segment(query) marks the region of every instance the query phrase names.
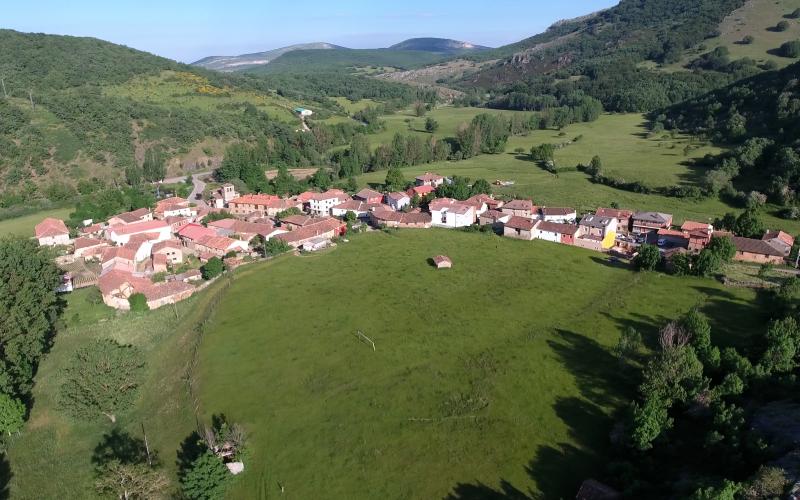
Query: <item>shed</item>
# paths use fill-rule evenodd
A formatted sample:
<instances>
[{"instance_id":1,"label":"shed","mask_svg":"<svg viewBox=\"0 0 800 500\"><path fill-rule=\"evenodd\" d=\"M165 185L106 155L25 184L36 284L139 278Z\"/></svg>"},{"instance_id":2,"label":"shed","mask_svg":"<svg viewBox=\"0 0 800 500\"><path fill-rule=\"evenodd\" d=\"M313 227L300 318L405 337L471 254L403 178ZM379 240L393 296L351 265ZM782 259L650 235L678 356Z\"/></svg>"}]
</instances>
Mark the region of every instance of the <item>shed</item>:
<instances>
[{"instance_id":1,"label":"shed","mask_svg":"<svg viewBox=\"0 0 800 500\"><path fill-rule=\"evenodd\" d=\"M437 269L448 269L452 267L452 262L450 258L444 255L440 255L433 258L433 262Z\"/></svg>"}]
</instances>

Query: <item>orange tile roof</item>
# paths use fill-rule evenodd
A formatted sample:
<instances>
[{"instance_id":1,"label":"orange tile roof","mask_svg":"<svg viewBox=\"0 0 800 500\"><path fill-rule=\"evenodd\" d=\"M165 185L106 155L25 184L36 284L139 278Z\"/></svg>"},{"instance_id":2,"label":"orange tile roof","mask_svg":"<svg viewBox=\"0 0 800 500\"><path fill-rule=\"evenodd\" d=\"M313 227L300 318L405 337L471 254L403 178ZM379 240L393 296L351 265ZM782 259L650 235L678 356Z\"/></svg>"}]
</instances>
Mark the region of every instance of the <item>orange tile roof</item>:
<instances>
[{"instance_id":1,"label":"orange tile roof","mask_svg":"<svg viewBox=\"0 0 800 500\"><path fill-rule=\"evenodd\" d=\"M69 234L69 231L65 224L62 220L48 217L35 226L35 237L37 238L51 237L60 235Z\"/></svg>"}]
</instances>

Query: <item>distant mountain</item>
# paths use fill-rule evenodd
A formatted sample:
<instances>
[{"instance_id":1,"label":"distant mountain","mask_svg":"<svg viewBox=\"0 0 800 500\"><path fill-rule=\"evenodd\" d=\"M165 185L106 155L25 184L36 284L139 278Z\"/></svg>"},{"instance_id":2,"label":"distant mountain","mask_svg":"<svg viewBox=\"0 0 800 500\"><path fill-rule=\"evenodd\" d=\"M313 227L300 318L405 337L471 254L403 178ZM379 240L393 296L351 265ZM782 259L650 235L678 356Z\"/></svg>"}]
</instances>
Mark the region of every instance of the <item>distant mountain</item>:
<instances>
[{"instance_id":1,"label":"distant mountain","mask_svg":"<svg viewBox=\"0 0 800 500\"><path fill-rule=\"evenodd\" d=\"M279 57L290 52L300 50L324 50L345 49L343 47L328 43L322 42L297 44L267 51L233 56L210 56L191 63L193 65L224 72L237 71L249 69L267 64Z\"/></svg>"},{"instance_id":2,"label":"distant mountain","mask_svg":"<svg viewBox=\"0 0 800 500\"><path fill-rule=\"evenodd\" d=\"M412 38L391 46L388 49L393 50L422 51L446 54L452 54L475 51L489 50L489 47L477 45L467 42L449 39L437 38Z\"/></svg>"}]
</instances>

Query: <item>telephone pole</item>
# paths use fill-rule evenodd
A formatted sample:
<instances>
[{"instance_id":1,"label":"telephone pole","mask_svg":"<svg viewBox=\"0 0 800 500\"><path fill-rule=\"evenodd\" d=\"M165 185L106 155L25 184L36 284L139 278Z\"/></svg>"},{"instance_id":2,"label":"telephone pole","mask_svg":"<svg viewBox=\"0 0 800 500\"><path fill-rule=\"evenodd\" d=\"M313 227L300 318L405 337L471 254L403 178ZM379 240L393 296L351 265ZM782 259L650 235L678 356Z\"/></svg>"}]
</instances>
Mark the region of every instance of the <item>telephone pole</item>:
<instances>
[{"instance_id":1,"label":"telephone pole","mask_svg":"<svg viewBox=\"0 0 800 500\"><path fill-rule=\"evenodd\" d=\"M35 105L32 96L32 90L29 89L29 97L32 108L32 110L35 110Z\"/></svg>"},{"instance_id":2,"label":"telephone pole","mask_svg":"<svg viewBox=\"0 0 800 500\"><path fill-rule=\"evenodd\" d=\"M4 97L6 100L8 97L4 81L4 78L0 78L0 82L2 85L2 86Z\"/></svg>"}]
</instances>

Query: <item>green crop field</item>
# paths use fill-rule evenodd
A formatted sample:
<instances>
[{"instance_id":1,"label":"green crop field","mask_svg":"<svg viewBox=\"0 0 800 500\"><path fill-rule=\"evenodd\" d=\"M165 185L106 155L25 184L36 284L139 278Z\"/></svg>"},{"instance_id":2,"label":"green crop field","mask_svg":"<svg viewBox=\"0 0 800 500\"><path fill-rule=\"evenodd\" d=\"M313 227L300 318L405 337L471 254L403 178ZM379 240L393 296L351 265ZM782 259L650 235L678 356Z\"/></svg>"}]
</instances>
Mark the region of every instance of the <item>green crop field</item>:
<instances>
[{"instance_id":1,"label":"green crop field","mask_svg":"<svg viewBox=\"0 0 800 500\"><path fill-rule=\"evenodd\" d=\"M690 166L689 160L720 150L713 147L694 144L684 136L647 138L643 116L634 114L607 114L594 122L574 124L564 128L564 135L552 130L535 131L526 136L510 137L505 154L478 156L465 161L428 164L403 169L407 180L426 171L434 171L443 175L462 175L472 179L483 178L492 183L497 180L515 181L515 185L507 187L495 187L495 194L517 197L530 197L539 205L560 206L572 206L584 213L615 202L624 207L636 210L656 210L674 214L678 224L685 219L705 221L739 210L715 198L708 198L697 201L650 194L641 194L592 183L585 173L577 171L562 172L556 175L546 171L530 160L528 152L532 146L544 143L560 144L580 136L579 140L556 151L555 157L558 167L572 167L579 163L588 164L595 154L601 157L605 171L630 181L637 180L654 187L677 185L693 185L703 176L703 170ZM769 228L780 228L795 234L800 233L800 222L782 219L776 216L774 207L769 207L763 217ZM383 183L386 173L380 171L366 174L358 178L360 185ZM686 155L683 150L691 142L693 148ZM511 151L520 147L527 153L517 154Z\"/></svg>"},{"instance_id":2,"label":"green crop field","mask_svg":"<svg viewBox=\"0 0 800 500\"><path fill-rule=\"evenodd\" d=\"M34 236L34 226L47 217L52 217L62 219L67 219L73 210L72 208L55 208L36 212L31 214L0 220L0 237L8 235L30 236Z\"/></svg>"},{"instance_id":3,"label":"green crop field","mask_svg":"<svg viewBox=\"0 0 800 500\"><path fill-rule=\"evenodd\" d=\"M637 273L607 263L600 254L545 242L522 242L486 235L434 229L360 235L324 254L282 259L243 270L222 299L200 349L201 410L207 419L218 412L246 426L252 455L229 498L280 498L282 485L287 498L472 498L505 498L519 492L542 498L572 498L580 481L603 466L614 412L625 406L637 383L609 352L623 327L637 327L652 346L658 326L697 305L708 314L725 344L740 344L757 320L750 290L724 289L716 281ZM427 260L437 254L447 254L455 261L453 270L436 271ZM359 330L373 341L376 348L355 336Z\"/></svg>"}]
</instances>

